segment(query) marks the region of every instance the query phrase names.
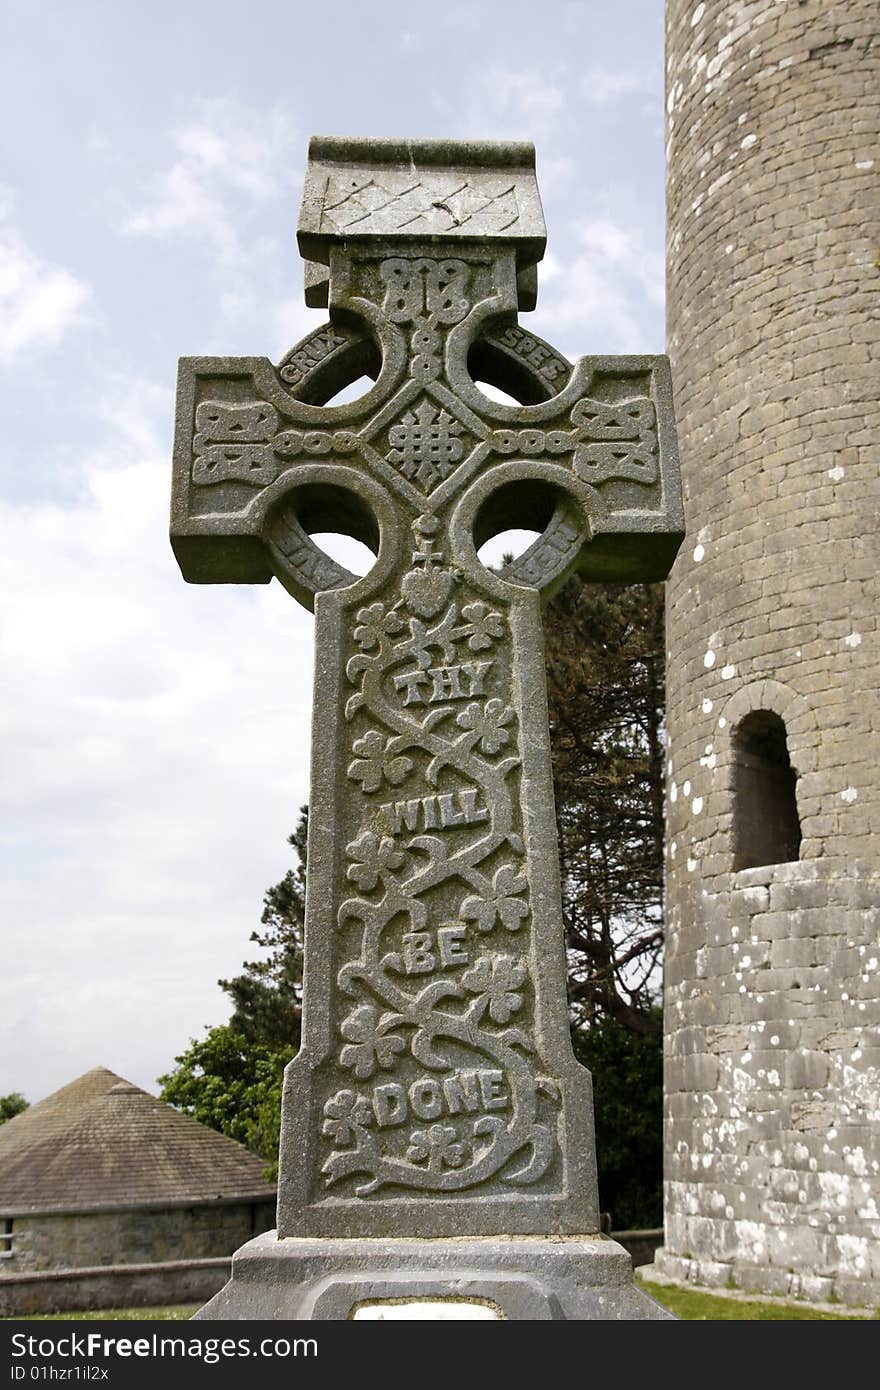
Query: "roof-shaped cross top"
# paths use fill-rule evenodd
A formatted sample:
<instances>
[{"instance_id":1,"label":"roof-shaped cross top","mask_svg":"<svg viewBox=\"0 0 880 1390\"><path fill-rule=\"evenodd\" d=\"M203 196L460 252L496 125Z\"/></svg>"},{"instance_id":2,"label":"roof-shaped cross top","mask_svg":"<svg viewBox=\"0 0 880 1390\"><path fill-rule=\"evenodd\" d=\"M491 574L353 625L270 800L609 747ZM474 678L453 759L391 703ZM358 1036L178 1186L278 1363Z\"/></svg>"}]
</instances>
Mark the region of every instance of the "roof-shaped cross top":
<instances>
[{"instance_id":1,"label":"roof-shaped cross top","mask_svg":"<svg viewBox=\"0 0 880 1390\"><path fill-rule=\"evenodd\" d=\"M186 358L180 365L172 522L173 546L186 579L196 582L281 582L317 615L303 1050L288 1072L280 1170L279 1233L284 1236L595 1232L598 1219L588 1075L573 1062L569 1038L539 601L577 569L594 578L645 580L665 577L683 532L668 366L660 357L584 357L573 364L517 324L517 309L532 306L545 233L531 145L317 139L311 143L299 231L309 303L329 302L330 321L293 349L276 369L264 358ZM319 550L311 534L338 529L366 542L378 558L360 580ZM512 527L541 533L531 548L498 573L483 567L476 552L485 538ZM375 382L359 400L333 405L331 397L366 372ZM522 404L499 404L477 382L497 385Z\"/></svg>"}]
</instances>

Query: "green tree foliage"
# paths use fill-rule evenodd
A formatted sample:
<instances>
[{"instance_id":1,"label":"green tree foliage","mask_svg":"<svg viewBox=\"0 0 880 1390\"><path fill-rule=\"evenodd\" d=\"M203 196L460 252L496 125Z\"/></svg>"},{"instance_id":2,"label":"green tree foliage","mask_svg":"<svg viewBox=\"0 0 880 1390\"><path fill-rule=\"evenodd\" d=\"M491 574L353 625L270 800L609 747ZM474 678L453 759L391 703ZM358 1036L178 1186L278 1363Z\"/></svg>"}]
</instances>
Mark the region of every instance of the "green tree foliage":
<instances>
[{"instance_id":1,"label":"green tree foliage","mask_svg":"<svg viewBox=\"0 0 880 1390\"><path fill-rule=\"evenodd\" d=\"M184 1111L200 1122L225 1134L267 1160L267 1176L274 1176L277 1171L283 1069L292 1054L289 1049L245 1038L229 1024L211 1028L201 1040L194 1040L187 1051L175 1059L177 1065L172 1072L159 1078L162 1099Z\"/></svg>"},{"instance_id":2,"label":"green tree foliage","mask_svg":"<svg viewBox=\"0 0 880 1390\"><path fill-rule=\"evenodd\" d=\"M655 1228L662 1224L662 1156L663 1057L662 1034L633 1031L611 1017L573 1032L574 1049L579 1061L592 1072L600 1202L615 1230Z\"/></svg>"},{"instance_id":3,"label":"green tree foliage","mask_svg":"<svg viewBox=\"0 0 880 1390\"><path fill-rule=\"evenodd\" d=\"M249 939L269 953L263 960L244 962L241 973L232 979L218 982L231 998L234 1008L229 1026L247 1040L286 1049L291 1056L299 1048L301 1021L306 859L308 809L303 805L296 829L287 841L295 850L298 862L280 882L266 891L261 918L262 931L254 931Z\"/></svg>"},{"instance_id":4,"label":"green tree foliage","mask_svg":"<svg viewBox=\"0 0 880 1390\"><path fill-rule=\"evenodd\" d=\"M662 884L663 852L665 662L663 585L589 585L577 578L567 584L545 612L548 693L573 1043L577 1057L593 1072L600 1200L615 1229L657 1226L662 1221L662 1014L659 1007L663 940Z\"/></svg>"},{"instance_id":5,"label":"green tree foliage","mask_svg":"<svg viewBox=\"0 0 880 1390\"><path fill-rule=\"evenodd\" d=\"M28 1103L21 1093L14 1092L0 1097L0 1125L28 1108Z\"/></svg>"}]
</instances>

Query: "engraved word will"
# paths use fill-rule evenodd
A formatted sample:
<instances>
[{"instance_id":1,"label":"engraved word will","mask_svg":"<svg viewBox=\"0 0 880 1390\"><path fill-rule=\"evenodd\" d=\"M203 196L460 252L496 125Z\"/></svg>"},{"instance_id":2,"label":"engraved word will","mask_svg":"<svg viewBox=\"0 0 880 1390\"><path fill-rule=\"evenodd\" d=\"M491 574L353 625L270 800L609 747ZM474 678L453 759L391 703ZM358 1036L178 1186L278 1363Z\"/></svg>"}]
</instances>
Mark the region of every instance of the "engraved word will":
<instances>
[{"instance_id":1,"label":"engraved word will","mask_svg":"<svg viewBox=\"0 0 880 1390\"><path fill-rule=\"evenodd\" d=\"M479 806L480 788L470 787L455 792L441 793L382 804L381 808L391 835L397 836L405 829L411 832L418 830L449 829L481 823L488 819L488 811L485 804Z\"/></svg>"}]
</instances>

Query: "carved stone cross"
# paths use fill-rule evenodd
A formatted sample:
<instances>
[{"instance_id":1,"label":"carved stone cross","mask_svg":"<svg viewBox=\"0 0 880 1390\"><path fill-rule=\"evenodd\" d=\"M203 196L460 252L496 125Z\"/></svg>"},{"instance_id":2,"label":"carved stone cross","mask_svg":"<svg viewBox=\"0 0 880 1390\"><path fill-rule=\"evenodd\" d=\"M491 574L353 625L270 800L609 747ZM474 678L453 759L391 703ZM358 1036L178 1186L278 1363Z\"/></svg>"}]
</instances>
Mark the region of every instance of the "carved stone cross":
<instances>
[{"instance_id":1,"label":"carved stone cross","mask_svg":"<svg viewBox=\"0 0 880 1390\"><path fill-rule=\"evenodd\" d=\"M540 605L575 569L594 579L649 580L665 577L683 532L668 366L661 357L581 358L574 366L517 324L517 307L532 307L545 234L530 145L312 139L298 236L310 303L329 302L331 322L310 335L275 368L264 358L187 358L180 362L172 518L172 546L190 582L267 582L273 575L317 616L302 1050L286 1073L275 1247L237 1256L240 1290L259 1264L293 1251L300 1292L308 1285L316 1240L351 1274L342 1249L392 1239L410 1279L437 1267L437 1248L457 1236L539 1237L596 1237L598 1218L590 1079L570 1051ZM376 562L364 579L346 572L309 538L318 531L348 532L374 549ZM513 526L541 532L532 547L499 573L483 567L476 552L486 538ZM323 404L366 371L375 382L356 402ZM349 1316L315 1309L314 1298L276 1316ZM524 403L500 405L475 382L488 381ZM515 1316L653 1316L643 1311Z\"/></svg>"}]
</instances>

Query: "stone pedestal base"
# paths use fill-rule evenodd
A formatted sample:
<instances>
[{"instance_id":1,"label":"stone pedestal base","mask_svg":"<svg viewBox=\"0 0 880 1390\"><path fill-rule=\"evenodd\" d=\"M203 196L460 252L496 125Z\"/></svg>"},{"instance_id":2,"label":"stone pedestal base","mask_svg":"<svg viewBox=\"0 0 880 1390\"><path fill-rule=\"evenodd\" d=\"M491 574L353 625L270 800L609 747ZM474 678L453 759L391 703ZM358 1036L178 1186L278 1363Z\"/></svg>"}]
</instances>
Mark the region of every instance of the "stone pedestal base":
<instances>
[{"instance_id":1,"label":"stone pedestal base","mask_svg":"<svg viewBox=\"0 0 880 1390\"><path fill-rule=\"evenodd\" d=\"M621 1245L603 1236L435 1239L279 1239L270 1231L245 1244L233 1257L231 1281L194 1316L208 1320L351 1320L360 1306L383 1304L390 1319L401 1304L425 1304L425 1319L438 1316L428 1305L449 1301L481 1306L500 1318L516 1320L595 1320L664 1319L674 1317L634 1285L630 1257Z\"/></svg>"}]
</instances>

